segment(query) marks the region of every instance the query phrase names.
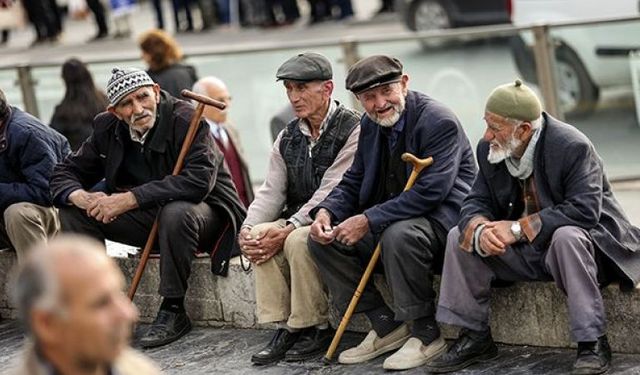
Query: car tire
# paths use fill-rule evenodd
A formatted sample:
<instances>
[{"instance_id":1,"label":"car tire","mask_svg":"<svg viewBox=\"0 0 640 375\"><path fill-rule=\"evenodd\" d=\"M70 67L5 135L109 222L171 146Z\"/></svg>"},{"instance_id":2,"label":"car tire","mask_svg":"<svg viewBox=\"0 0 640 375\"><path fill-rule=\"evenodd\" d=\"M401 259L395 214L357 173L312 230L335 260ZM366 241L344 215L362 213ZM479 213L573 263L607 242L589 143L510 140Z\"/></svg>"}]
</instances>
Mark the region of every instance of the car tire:
<instances>
[{"instance_id":1,"label":"car tire","mask_svg":"<svg viewBox=\"0 0 640 375\"><path fill-rule=\"evenodd\" d=\"M556 75L560 107L564 114L569 117L574 116L585 116L591 114L595 109L597 105L599 97L599 89L594 83L581 60L573 50L565 44L561 44L556 50Z\"/></svg>"},{"instance_id":2,"label":"car tire","mask_svg":"<svg viewBox=\"0 0 640 375\"><path fill-rule=\"evenodd\" d=\"M453 26L449 11L442 1L436 0L415 0L410 4L407 15L407 24L410 30L417 31L440 30L450 28Z\"/></svg>"}]
</instances>

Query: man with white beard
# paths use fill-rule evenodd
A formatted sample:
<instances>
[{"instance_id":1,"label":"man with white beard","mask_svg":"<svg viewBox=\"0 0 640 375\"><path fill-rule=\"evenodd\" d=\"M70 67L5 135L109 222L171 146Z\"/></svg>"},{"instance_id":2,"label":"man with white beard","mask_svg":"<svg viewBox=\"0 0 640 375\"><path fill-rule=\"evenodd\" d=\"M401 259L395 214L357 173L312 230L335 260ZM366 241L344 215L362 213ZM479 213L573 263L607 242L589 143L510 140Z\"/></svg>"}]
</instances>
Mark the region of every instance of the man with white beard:
<instances>
[{"instance_id":1,"label":"man with white beard","mask_svg":"<svg viewBox=\"0 0 640 375\"><path fill-rule=\"evenodd\" d=\"M479 174L462 208L460 224L449 232L437 313L438 322L462 327L458 338L444 355L427 366L430 373L437 373L457 371L474 363L494 358L498 353L489 329L490 285L494 279L509 281L554 281L560 290L566 294L571 335L579 348L572 374L599 374L608 370L612 354L607 341L605 312L599 287L618 279L622 288L631 288L640 281L640 230L630 224L612 193L603 169L603 162L588 139L574 127L558 120L543 112L537 96L518 79L512 83L499 86L490 94L485 107L486 131L477 148Z\"/></svg>"},{"instance_id":2,"label":"man with white beard","mask_svg":"<svg viewBox=\"0 0 640 375\"><path fill-rule=\"evenodd\" d=\"M402 65L396 58L378 55L365 58L351 67L346 78L346 88L354 93L366 111L361 120L361 131L353 164L327 198L312 211L315 220L311 227L309 247L337 307L344 312L378 241L382 243L382 267L393 296L393 311L384 301L371 282L364 291L356 312L364 312L374 327L361 344L340 354L339 362L345 364L360 363L401 347L399 351L384 361L383 368L398 370L420 366L441 354L446 348L435 319L435 292L432 287L433 277L441 268L447 232L457 223L462 201L467 194L474 178L476 169L469 141L453 112L429 96L408 89L408 76L403 74ZM409 152L420 158L433 157L435 163L421 174L410 191L402 192L413 166L402 161L401 154ZM411 330L405 323L413 321Z\"/></svg>"}]
</instances>

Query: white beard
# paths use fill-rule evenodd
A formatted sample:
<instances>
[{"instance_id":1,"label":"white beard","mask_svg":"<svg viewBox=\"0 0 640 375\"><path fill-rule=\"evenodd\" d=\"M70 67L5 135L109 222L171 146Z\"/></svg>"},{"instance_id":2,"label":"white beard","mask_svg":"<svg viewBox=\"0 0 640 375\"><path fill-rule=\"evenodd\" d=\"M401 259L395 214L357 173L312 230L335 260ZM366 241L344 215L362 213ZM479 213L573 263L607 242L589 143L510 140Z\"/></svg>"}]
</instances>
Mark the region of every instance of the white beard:
<instances>
[{"instance_id":1,"label":"white beard","mask_svg":"<svg viewBox=\"0 0 640 375\"><path fill-rule=\"evenodd\" d=\"M391 116L383 119L379 118L378 114L374 111L373 113L367 113L368 115L374 122L383 127L388 127L386 128L392 127L398 122L405 108L406 100L404 96L401 96L401 100L398 104L393 106L394 112Z\"/></svg>"},{"instance_id":2,"label":"white beard","mask_svg":"<svg viewBox=\"0 0 640 375\"><path fill-rule=\"evenodd\" d=\"M499 163L512 156L517 149L521 146L522 142L521 140L514 138L512 134L506 145L502 145L498 142L492 141L490 146L489 153L487 159L491 164L495 164Z\"/></svg>"}]
</instances>

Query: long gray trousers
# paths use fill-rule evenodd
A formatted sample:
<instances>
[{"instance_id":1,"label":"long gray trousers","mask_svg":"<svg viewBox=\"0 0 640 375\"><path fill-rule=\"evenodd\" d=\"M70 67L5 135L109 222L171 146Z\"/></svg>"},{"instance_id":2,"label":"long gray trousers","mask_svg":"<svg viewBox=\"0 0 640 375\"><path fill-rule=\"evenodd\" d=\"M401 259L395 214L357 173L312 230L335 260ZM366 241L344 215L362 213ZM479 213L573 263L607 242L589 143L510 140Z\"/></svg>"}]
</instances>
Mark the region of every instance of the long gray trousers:
<instances>
[{"instance_id":1,"label":"long gray trousers","mask_svg":"<svg viewBox=\"0 0 640 375\"><path fill-rule=\"evenodd\" d=\"M415 218L407 220L396 222L385 229L380 239L382 246L381 259L378 263L377 271L383 271L393 297L393 309L396 321L407 321L435 315L435 292L432 287L434 273L440 270L445 242L445 231L425 218ZM376 237L369 232L355 246L346 246L335 241L328 245L321 245L309 238L309 250L317 265L323 280L332 294L334 303L341 313L345 311L352 297L376 246ZM364 312L384 305L384 300L370 278L355 312Z\"/></svg>"},{"instance_id":2,"label":"long gray trousers","mask_svg":"<svg viewBox=\"0 0 640 375\"><path fill-rule=\"evenodd\" d=\"M598 285L594 246L586 230L572 226L565 226L557 229L554 233L548 249L544 252L537 251L528 244L520 244L507 248L504 255L484 258L464 251L459 248L460 232L456 226L450 231L448 237L437 314L437 321L476 330L482 330L488 328L490 304L491 282L495 278L507 281L554 281L567 298L571 334L574 341L594 341L606 332L605 314L602 297Z\"/></svg>"},{"instance_id":3,"label":"long gray trousers","mask_svg":"<svg viewBox=\"0 0 640 375\"><path fill-rule=\"evenodd\" d=\"M225 223L225 216L205 203L194 203L183 201L174 201L165 205L158 216L159 224L155 249L160 251L160 278L159 295L169 298L182 297L186 294L192 261L198 251L207 251L212 249ZM144 246L158 211L157 207L133 210L121 215L114 221L106 225L88 217L84 211L74 206L61 207L59 212L62 232L73 232L87 235L102 241L106 239L140 247Z\"/></svg>"}]
</instances>

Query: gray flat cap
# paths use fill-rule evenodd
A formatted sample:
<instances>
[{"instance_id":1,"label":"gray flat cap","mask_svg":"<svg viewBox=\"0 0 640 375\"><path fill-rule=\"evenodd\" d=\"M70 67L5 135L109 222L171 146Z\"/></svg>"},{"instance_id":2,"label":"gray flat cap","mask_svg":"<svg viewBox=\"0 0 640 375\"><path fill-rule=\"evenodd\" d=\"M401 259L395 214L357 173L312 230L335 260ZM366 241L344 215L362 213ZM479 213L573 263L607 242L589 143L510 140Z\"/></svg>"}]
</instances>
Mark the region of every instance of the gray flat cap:
<instances>
[{"instance_id":1,"label":"gray flat cap","mask_svg":"<svg viewBox=\"0 0 640 375\"><path fill-rule=\"evenodd\" d=\"M311 52L306 52L297 55L291 58L281 65L276 74L277 80L313 81L316 80L328 80L332 79L332 69L330 61L324 56L320 54Z\"/></svg>"},{"instance_id":2,"label":"gray flat cap","mask_svg":"<svg viewBox=\"0 0 640 375\"><path fill-rule=\"evenodd\" d=\"M386 84L400 81L403 73L403 65L398 59L384 55L375 55L363 59L359 61L350 68L347 74L346 81L346 88L356 94L358 94L369 89Z\"/></svg>"}]
</instances>

